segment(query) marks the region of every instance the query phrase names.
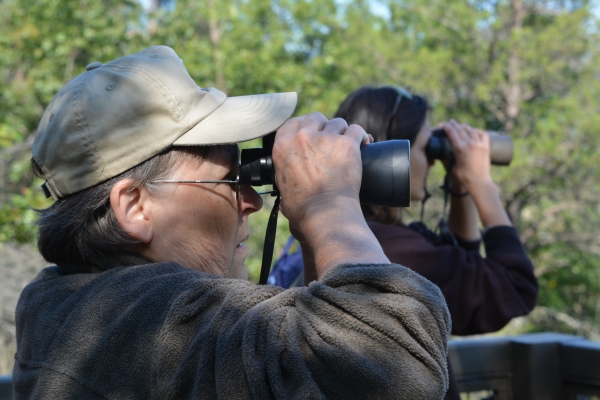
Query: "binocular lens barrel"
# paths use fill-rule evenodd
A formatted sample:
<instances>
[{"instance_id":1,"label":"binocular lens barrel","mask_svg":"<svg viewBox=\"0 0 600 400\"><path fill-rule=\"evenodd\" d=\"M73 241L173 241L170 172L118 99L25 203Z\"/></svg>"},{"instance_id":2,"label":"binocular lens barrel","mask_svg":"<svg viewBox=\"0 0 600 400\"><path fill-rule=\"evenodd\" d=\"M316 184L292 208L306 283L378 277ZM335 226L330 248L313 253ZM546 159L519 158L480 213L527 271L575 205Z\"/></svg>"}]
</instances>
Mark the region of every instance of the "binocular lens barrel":
<instances>
[{"instance_id":1,"label":"binocular lens barrel","mask_svg":"<svg viewBox=\"0 0 600 400\"><path fill-rule=\"evenodd\" d=\"M361 156L363 169L361 187L359 196L361 203L384 206L397 207L410 207L410 142L406 140L390 140L371 144L361 147Z\"/></svg>"},{"instance_id":2,"label":"binocular lens barrel","mask_svg":"<svg viewBox=\"0 0 600 400\"><path fill-rule=\"evenodd\" d=\"M242 149L239 175L240 183L242 184L254 186L261 186L275 183L274 174L275 174L275 170L270 153L268 153L262 148Z\"/></svg>"},{"instance_id":3,"label":"binocular lens barrel","mask_svg":"<svg viewBox=\"0 0 600 400\"><path fill-rule=\"evenodd\" d=\"M361 154L363 170L361 187L359 198L362 203L377 205L399 207L408 207L410 203L410 142L406 140L391 140L362 146L360 150ZM241 184L256 186L271 184L275 185L275 170L270 152L262 148L242 150L239 176Z\"/></svg>"},{"instance_id":4,"label":"binocular lens barrel","mask_svg":"<svg viewBox=\"0 0 600 400\"><path fill-rule=\"evenodd\" d=\"M513 142L510 136L498 134L497 132L491 132L487 132L490 138L490 160L492 165L500 165L502 166L509 165L512 160L514 147ZM450 160L454 159L455 155L451 144L445 132L441 129L435 129L432 133L432 135L426 148L426 154L429 159Z\"/></svg>"}]
</instances>

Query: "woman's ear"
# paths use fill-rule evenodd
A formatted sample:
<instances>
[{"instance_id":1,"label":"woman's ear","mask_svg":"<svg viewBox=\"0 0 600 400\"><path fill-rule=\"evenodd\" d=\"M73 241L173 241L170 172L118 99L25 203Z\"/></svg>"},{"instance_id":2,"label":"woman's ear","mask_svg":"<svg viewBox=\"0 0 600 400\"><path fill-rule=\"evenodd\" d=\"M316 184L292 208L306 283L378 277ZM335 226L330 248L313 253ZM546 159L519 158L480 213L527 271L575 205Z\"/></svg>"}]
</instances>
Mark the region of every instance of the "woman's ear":
<instances>
[{"instance_id":1,"label":"woman's ear","mask_svg":"<svg viewBox=\"0 0 600 400\"><path fill-rule=\"evenodd\" d=\"M127 234L143 243L148 243L152 240L153 232L150 217L150 197L147 191L139 188L131 189L132 179L125 179L116 183L111 190L110 195L110 201L111 207L119 224Z\"/></svg>"}]
</instances>

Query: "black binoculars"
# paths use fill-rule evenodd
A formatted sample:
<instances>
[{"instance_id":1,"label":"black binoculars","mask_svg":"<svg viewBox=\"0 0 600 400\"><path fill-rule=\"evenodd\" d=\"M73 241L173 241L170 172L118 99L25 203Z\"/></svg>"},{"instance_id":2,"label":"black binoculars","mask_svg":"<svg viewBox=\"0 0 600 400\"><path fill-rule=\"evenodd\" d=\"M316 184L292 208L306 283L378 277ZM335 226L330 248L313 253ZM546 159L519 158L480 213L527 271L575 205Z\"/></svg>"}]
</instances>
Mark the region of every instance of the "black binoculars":
<instances>
[{"instance_id":1,"label":"black binoculars","mask_svg":"<svg viewBox=\"0 0 600 400\"><path fill-rule=\"evenodd\" d=\"M406 140L392 140L361 146L361 154L363 170L361 187L359 195L360 203L396 207L408 207L410 203L410 142ZM266 137L263 141L264 148L242 149L239 176L240 184L259 186L273 184L275 191L275 168L271 157L272 139Z\"/></svg>"},{"instance_id":2,"label":"black binoculars","mask_svg":"<svg viewBox=\"0 0 600 400\"><path fill-rule=\"evenodd\" d=\"M492 165L509 165L512 160L513 154L513 143L511 137L494 132L486 131L490 138L490 160ZM437 159L445 161L451 161L455 159L454 151L450 142L445 132L441 129L435 129L432 133L432 135L426 148L426 154L428 158L432 160Z\"/></svg>"}]
</instances>

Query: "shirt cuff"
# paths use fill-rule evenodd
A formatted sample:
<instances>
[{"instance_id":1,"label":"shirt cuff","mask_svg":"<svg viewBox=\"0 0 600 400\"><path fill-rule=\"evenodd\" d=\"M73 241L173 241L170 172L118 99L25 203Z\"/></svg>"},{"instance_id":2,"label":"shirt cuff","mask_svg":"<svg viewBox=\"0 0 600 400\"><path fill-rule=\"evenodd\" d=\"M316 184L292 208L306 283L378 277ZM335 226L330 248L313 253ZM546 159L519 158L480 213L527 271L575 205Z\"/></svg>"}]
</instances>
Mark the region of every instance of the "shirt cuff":
<instances>
[{"instance_id":1,"label":"shirt cuff","mask_svg":"<svg viewBox=\"0 0 600 400\"><path fill-rule=\"evenodd\" d=\"M517 233L513 226L496 226L488 229L484 234L483 239L486 251L488 255L496 251L499 251L516 253L527 256L525 250Z\"/></svg>"},{"instance_id":2,"label":"shirt cuff","mask_svg":"<svg viewBox=\"0 0 600 400\"><path fill-rule=\"evenodd\" d=\"M455 237L459 246L467 251L479 251L480 247L481 240L477 239L477 240L470 241L462 239L455 234Z\"/></svg>"}]
</instances>

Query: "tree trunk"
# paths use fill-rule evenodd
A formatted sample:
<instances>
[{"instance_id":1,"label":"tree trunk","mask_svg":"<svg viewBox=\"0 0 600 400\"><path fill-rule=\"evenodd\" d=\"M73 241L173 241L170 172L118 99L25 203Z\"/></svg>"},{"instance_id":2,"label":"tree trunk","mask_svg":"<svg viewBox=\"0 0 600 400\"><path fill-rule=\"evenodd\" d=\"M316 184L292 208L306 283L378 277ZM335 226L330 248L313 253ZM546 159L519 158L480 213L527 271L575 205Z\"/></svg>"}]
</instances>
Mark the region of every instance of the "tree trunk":
<instances>
[{"instance_id":1,"label":"tree trunk","mask_svg":"<svg viewBox=\"0 0 600 400\"><path fill-rule=\"evenodd\" d=\"M217 15L217 11L215 8L214 0L209 0L207 3L209 10L209 32L213 50L213 60L215 67L215 83L217 88L227 93L224 72L224 65L220 48L220 46L222 35L222 30L219 26Z\"/></svg>"},{"instance_id":2,"label":"tree trunk","mask_svg":"<svg viewBox=\"0 0 600 400\"><path fill-rule=\"evenodd\" d=\"M511 19L510 28L511 46L509 53L507 73L508 77L508 86L505 91L506 110L505 114L507 118L504 126L509 133L514 127L519 113L522 93L520 81L521 77L521 61L519 57L519 49L517 44L520 39L523 23L524 13L522 0L511 0Z\"/></svg>"}]
</instances>

